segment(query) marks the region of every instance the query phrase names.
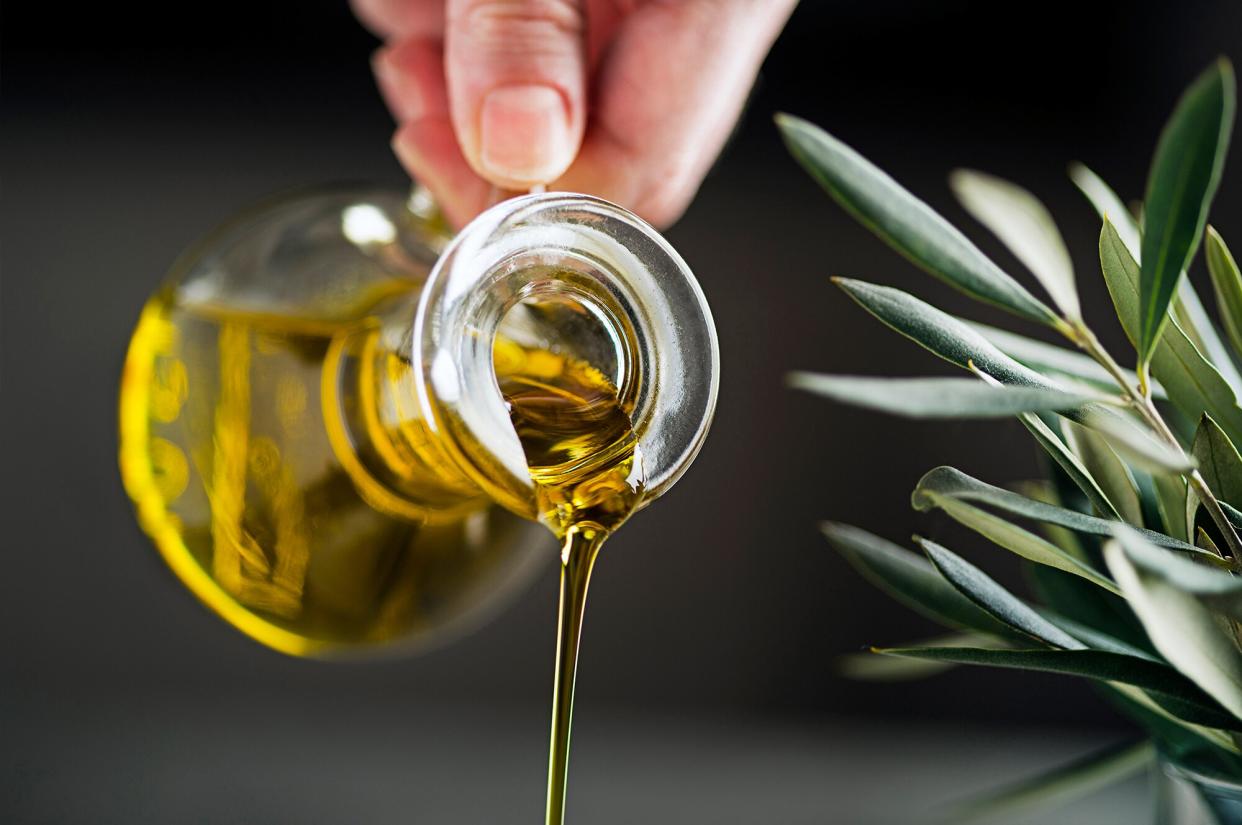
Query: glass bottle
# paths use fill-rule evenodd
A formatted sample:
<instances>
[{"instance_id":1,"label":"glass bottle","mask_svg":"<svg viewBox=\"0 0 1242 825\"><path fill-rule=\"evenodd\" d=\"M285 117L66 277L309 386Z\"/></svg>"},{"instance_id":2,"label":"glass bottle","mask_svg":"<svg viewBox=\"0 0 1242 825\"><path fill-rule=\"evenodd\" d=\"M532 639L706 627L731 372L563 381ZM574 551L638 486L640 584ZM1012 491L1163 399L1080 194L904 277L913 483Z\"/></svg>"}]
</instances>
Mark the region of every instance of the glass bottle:
<instances>
[{"instance_id":1,"label":"glass bottle","mask_svg":"<svg viewBox=\"0 0 1242 825\"><path fill-rule=\"evenodd\" d=\"M550 534L532 523L538 515L526 462L498 385L498 372L534 378L586 362L614 387L643 450L648 504L678 480L700 447L714 410L719 365L715 331L704 297L684 261L650 226L616 205L578 194L547 193L506 200L479 216L453 240L422 189L408 198L388 190L353 186L301 191L260 204L222 226L185 254L143 310L126 358L120 397L120 465L140 522L183 583L223 618L256 640L289 654L320 656L441 641L482 618L556 556Z\"/></svg>"}]
</instances>

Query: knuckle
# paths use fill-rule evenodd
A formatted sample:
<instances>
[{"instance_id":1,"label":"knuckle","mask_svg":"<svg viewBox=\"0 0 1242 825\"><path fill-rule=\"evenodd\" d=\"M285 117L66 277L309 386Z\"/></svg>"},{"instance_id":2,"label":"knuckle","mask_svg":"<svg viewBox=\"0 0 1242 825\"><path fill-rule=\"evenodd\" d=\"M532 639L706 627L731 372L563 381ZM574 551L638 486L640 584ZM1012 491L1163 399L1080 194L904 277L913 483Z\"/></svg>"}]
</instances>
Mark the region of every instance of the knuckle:
<instances>
[{"instance_id":1,"label":"knuckle","mask_svg":"<svg viewBox=\"0 0 1242 825\"><path fill-rule=\"evenodd\" d=\"M499 50L554 49L569 41L577 43L584 35L586 22L582 8L576 0L466 0L459 7L454 24L469 36L472 42Z\"/></svg>"}]
</instances>

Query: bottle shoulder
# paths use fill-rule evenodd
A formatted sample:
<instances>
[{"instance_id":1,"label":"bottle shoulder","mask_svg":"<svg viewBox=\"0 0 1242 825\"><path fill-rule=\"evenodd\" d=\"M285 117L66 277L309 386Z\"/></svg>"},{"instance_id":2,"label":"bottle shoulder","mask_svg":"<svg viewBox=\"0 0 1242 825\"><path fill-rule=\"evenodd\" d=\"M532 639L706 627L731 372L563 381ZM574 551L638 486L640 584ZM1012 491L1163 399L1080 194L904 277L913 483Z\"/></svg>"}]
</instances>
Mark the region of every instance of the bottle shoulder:
<instances>
[{"instance_id":1,"label":"bottle shoulder","mask_svg":"<svg viewBox=\"0 0 1242 825\"><path fill-rule=\"evenodd\" d=\"M329 329L357 321L384 299L420 290L436 258L439 231L428 219L410 212L399 192L367 187L330 187L267 200L219 227L181 257L172 269L164 288L176 304L190 312L247 317L262 323L295 323L306 328Z\"/></svg>"}]
</instances>

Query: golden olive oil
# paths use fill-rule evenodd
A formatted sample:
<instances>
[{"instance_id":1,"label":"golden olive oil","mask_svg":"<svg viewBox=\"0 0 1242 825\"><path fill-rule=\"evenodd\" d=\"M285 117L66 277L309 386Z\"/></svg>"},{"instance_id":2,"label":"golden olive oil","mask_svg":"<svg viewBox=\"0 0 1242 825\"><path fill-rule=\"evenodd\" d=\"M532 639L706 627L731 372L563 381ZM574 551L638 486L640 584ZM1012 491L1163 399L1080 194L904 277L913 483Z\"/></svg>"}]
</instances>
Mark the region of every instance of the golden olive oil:
<instances>
[{"instance_id":1,"label":"golden olive oil","mask_svg":"<svg viewBox=\"0 0 1242 825\"><path fill-rule=\"evenodd\" d=\"M120 401L121 471L144 528L177 574L206 603L249 636L290 654L318 655L433 634L489 597L511 564L521 520L493 505L448 459L413 409L411 364L383 336L385 307L408 313L412 293L381 296L351 319L327 322L183 305L170 292L158 295L144 308L127 356ZM574 682L587 588L600 546L642 502L644 475L636 437L615 386L597 367L549 348L522 346L500 337L493 347L496 376L529 466L538 517L563 544L547 804L548 825L563 823Z\"/></svg>"},{"instance_id":2,"label":"golden olive oil","mask_svg":"<svg viewBox=\"0 0 1242 825\"><path fill-rule=\"evenodd\" d=\"M373 315L361 313L355 321L327 323L182 306L169 295L158 295L144 308L127 356L120 399L121 471L142 523L172 568L197 596L246 634L286 653L321 656L395 641L431 638L493 597L509 576L524 542L522 520L494 506L448 467L413 420L379 395L397 393L399 373L410 368L397 354L374 347L379 332Z\"/></svg>"},{"instance_id":3,"label":"golden olive oil","mask_svg":"<svg viewBox=\"0 0 1242 825\"><path fill-rule=\"evenodd\" d=\"M547 825L562 825L564 814L575 678L586 597L593 567L603 542L635 509L642 499L644 479L641 457L627 411L622 408L615 386L594 366L545 351L529 351L500 340L494 349L498 378L535 485L540 518L563 543L557 649L553 699L546 819Z\"/></svg>"}]
</instances>

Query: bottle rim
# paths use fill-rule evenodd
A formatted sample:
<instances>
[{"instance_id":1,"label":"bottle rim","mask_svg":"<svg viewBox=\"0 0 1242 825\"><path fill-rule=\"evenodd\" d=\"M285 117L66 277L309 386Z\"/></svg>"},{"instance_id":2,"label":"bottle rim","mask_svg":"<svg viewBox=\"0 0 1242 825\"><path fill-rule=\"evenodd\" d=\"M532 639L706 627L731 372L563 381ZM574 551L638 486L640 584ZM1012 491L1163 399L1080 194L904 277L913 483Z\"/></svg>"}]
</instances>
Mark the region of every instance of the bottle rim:
<instances>
[{"instance_id":1,"label":"bottle rim","mask_svg":"<svg viewBox=\"0 0 1242 825\"><path fill-rule=\"evenodd\" d=\"M419 300L410 343L418 401L424 418L443 439L464 471L493 499L522 516L534 516L533 491L524 455L495 376L492 345L504 319L517 304L532 297L554 297L575 302L593 314L616 345L617 387L630 412L646 476L646 504L663 494L684 474L701 448L714 414L719 388L719 346L713 319L704 293L686 262L656 229L625 208L591 195L548 191L517 197L497 204L480 214L450 242L430 273Z\"/></svg>"}]
</instances>

